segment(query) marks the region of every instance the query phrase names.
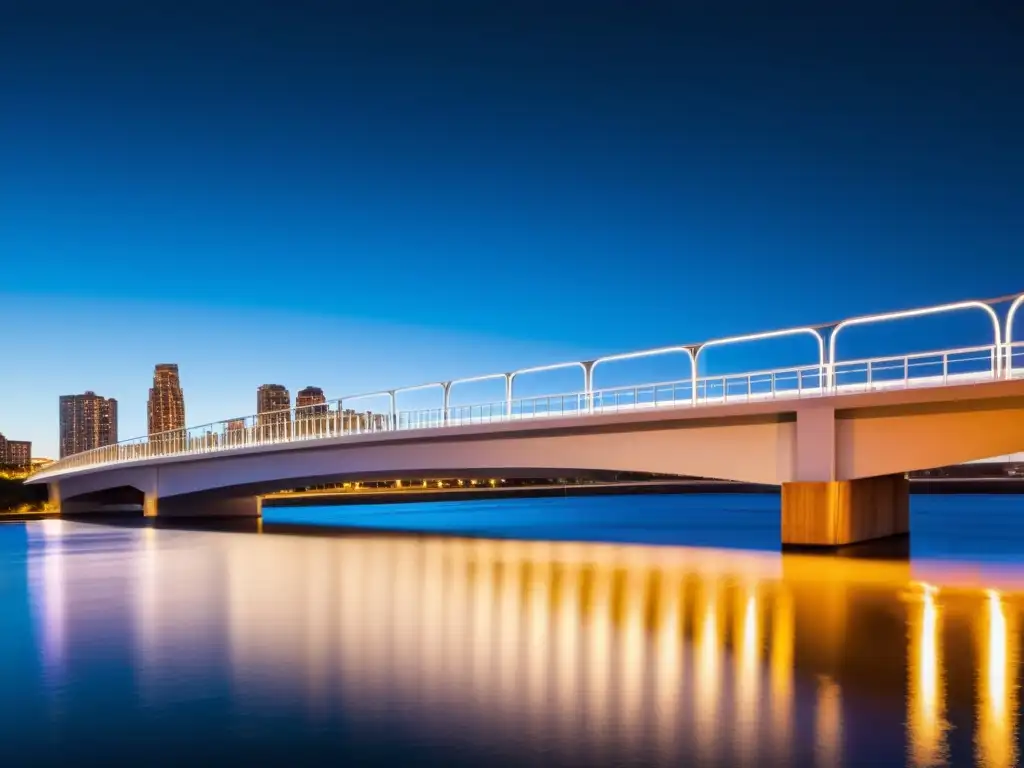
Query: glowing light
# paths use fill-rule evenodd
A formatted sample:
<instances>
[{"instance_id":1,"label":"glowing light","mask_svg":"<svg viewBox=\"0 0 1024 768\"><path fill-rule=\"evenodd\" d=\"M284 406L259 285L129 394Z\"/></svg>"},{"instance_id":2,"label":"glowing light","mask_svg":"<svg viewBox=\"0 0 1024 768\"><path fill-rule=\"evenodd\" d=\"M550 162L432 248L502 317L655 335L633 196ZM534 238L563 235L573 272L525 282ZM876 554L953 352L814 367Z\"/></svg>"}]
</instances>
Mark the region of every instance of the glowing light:
<instances>
[{"instance_id":1,"label":"glowing light","mask_svg":"<svg viewBox=\"0 0 1024 768\"><path fill-rule=\"evenodd\" d=\"M815 740L816 764L820 766L839 766L842 749L842 699L840 686L827 676L821 676L818 681L815 723Z\"/></svg>"},{"instance_id":2,"label":"glowing light","mask_svg":"<svg viewBox=\"0 0 1024 768\"><path fill-rule=\"evenodd\" d=\"M487 381L498 379L504 379L506 383L506 399L510 398L511 394L509 379L510 374L506 373L500 373L498 374L489 374L454 380L450 381L445 389L444 398L444 408L447 410L450 406L450 400L451 392L456 384L463 384Z\"/></svg>"},{"instance_id":3,"label":"glowing light","mask_svg":"<svg viewBox=\"0 0 1024 768\"><path fill-rule=\"evenodd\" d=\"M1007 316L1004 336L1006 349L1004 365L1008 377L1013 375L1013 351L1011 347L1013 343L1013 326L1016 314L1018 310L1024 303L1024 294L1020 294L1014 301L1009 308Z\"/></svg>"},{"instance_id":4,"label":"glowing light","mask_svg":"<svg viewBox=\"0 0 1024 768\"><path fill-rule=\"evenodd\" d=\"M719 587L714 579L704 584L699 617L699 634L695 644L695 731L697 751L703 762L707 762L713 754L716 730L720 723L721 657L723 652L720 639L720 627L718 611Z\"/></svg>"},{"instance_id":5,"label":"glowing light","mask_svg":"<svg viewBox=\"0 0 1024 768\"><path fill-rule=\"evenodd\" d=\"M593 377L599 365L610 362L624 361L676 353L685 354L691 366L691 382L696 379L697 373L696 363L692 347L678 345L641 351L617 354L602 357L592 361L587 379L586 393L593 392Z\"/></svg>"},{"instance_id":6,"label":"glowing light","mask_svg":"<svg viewBox=\"0 0 1024 768\"><path fill-rule=\"evenodd\" d=\"M772 616L772 636L770 661L771 703L773 723L773 740L775 765L786 765L790 763L789 756L791 751L793 696L793 667L795 636L795 625L792 595L783 587L776 596Z\"/></svg>"},{"instance_id":7,"label":"glowing light","mask_svg":"<svg viewBox=\"0 0 1024 768\"><path fill-rule=\"evenodd\" d=\"M817 342L819 355L819 366L824 366L826 361L824 341L819 331L811 327L799 327L795 328L743 335L711 340L699 346L694 359L694 371L698 370L700 356L706 349L716 346L720 346L779 338L797 335L812 335Z\"/></svg>"},{"instance_id":8,"label":"glowing light","mask_svg":"<svg viewBox=\"0 0 1024 768\"><path fill-rule=\"evenodd\" d=\"M677 718L680 705L683 668L680 637L681 623L681 605L682 593L679 574L668 571L660 593L656 664L658 672L656 677L657 725L662 765L674 764L679 743Z\"/></svg>"},{"instance_id":9,"label":"glowing light","mask_svg":"<svg viewBox=\"0 0 1024 768\"><path fill-rule=\"evenodd\" d=\"M911 763L921 768L943 764L948 758L946 742L945 695L941 646L941 630L939 610L936 601L937 589L929 584L921 584L921 599L915 602L910 619L910 646L908 654L908 670L910 677L908 688L908 741Z\"/></svg>"},{"instance_id":10,"label":"glowing light","mask_svg":"<svg viewBox=\"0 0 1024 768\"><path fill-rule=\"evenodd\" d=\"M755 586L748 586L736 612L737 619L742 621L741 631L736 634L740 637L739 660L739 669L736 676L737 744L741 762L744 766L756 764L759 716L759 683L760 675L759 654L760 648L759 601Z\"/></svg>"},{"instance_id":11,"label":"glowing light","mask_svg":"<svg viewBox=\"0 0 1024 768\"><path fill-rule=\"evenodd\" d=\"M998 351L1001 347L1002 334L998 317L994 310L990 305L977 301L966 301L921 308L857 317L845 320L836 325L832 332L829 343L829 355L828 359L830 368L834 367L836 363L836 345L839 334L844 328L862 325L940 314L967 309L978 309L988 314L993 324L994 342L997 351L994 362L995 368L995 373L999 373L999 358Z\"/></svg>"},{"instance_id":12,"label":"glowing light","mask_svg":"<svg viewBox=\"0 0 1024 768\"><path fill-rule=\"evenodd\" d=\"M990 590L988 594L989 630L988 689L993 715L1000 720L1005 717L1006 677L1007 652L1006 645L1006 622L1001 600L997 592Z\"/></svg>"},{"instance_id":13,"label":"glowing light","mask_svg":"<svg viewBox=\"0 0 1024 768\"><path fill-rule=\"evenodd\" d=\"M1016 722L1017 718L1016 693L1017 660L1016 655L1016 634L1010 631L1004 603L999 592L988 590L984 622L985 641L980 645L981 657L978 686L977 719L975 734L977 763L988 768L1004 768L1017 764Z\"/></svg>"}]
</instances>

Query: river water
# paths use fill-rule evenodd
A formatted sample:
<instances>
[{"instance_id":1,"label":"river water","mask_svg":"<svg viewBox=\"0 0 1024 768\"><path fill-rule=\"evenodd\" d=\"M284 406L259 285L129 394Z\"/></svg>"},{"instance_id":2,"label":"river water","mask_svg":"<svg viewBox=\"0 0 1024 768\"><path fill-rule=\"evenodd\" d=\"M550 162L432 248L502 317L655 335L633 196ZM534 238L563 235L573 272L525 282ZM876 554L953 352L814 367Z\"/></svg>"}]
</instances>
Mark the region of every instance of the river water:
<instances>
[{"instance_id":1,"label":"river water","mask_svg":"<svg viewBox=\"0 0 1024 768\"><path fill-rule=\"evenodd\" d=\"M0 524L0 765L125 764L636 766L849 766L1016 765L1020 752L1018 692L1024 594L1024 497L914 497L911 558L885 561L779 554L777 496L647 496L266 510L263 524L234 532L58 521ZM385 532L352 531L360 524L392 529Z\"/></svg>"}]
</instances>

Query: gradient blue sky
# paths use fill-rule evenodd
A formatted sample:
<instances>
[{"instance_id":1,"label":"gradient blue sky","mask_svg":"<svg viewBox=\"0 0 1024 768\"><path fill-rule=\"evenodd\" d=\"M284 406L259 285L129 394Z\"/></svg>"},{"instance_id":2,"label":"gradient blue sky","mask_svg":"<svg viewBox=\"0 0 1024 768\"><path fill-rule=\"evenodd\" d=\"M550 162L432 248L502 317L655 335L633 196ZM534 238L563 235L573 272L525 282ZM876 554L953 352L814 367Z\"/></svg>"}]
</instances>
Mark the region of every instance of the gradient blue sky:
<instances>
[{"instance_id":1,"label":"gradient blue sky","mask_svg":"<svg viewBox=\"0 0 1024 768\"><path fill-rule=\"evenodd\" d=\"M155 362L180 363L190 424L250 413L260 382L323 386L329 396L609 352L829 320L874 311L1024 290L1024 109L1024 7L1015 2L793 3L541 3L115 2L36 2L0 5L0 295L7 320L0 366L0 433L33 440L37 455L57 453L57 396L89 389L120 399L122 438L144 433L146 392ZM850 355L932 346L940 332L958 343L986 343L984 320L967 317L850 336ZM813 359L813 347L805 343L744 349L750 358L721 365L786 365ZM608 370L604 384L686 371L679 360L655 370ZM569 372L523 382L523 393L579 388ZM501 395L496 384L458 396L484 400ZM406 408L432 404L428 393L406 400Z\"/></svg>"}]
</instances>

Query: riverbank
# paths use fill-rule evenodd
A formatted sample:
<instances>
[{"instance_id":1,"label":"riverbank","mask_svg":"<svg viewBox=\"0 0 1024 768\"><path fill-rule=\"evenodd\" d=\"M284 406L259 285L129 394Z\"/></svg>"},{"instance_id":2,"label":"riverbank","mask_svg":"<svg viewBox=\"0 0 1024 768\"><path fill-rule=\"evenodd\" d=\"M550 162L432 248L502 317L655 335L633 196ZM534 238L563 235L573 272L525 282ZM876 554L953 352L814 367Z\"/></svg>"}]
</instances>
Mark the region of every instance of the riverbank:
<instances>
[{"instance_id":1,"label":"riverbank","mask_svg":"<svg viewBox=\"0 0 1024 768\"><path fill-rule=\"evenodd\" d=\"M56 510L38 509L21 510L21 509L0 511L0 523L7 522L16 522L35 521L58 517L61 515Z\"/></svg>"},{"instance_id":2,"label":"riverbank","mask_svg":"<svg viewBox=\"0 0 1024 768\"><path fill-rule=\"evenodd\" d=\"M662 494L780 494L779 486L706 480L682 480L678 481L650 481L537 486L405 489L366 489L355 491L314 491L269 495L264 498L264 505L270 507L297 507L327 505L355 505L459 501L484 499L566 497ZM1010 478L962 479L958 478L925 478L910 480L910 492L914 494L1024 494L1024 479Z\"/></svg>"},{"instance_id":3,"label":"riverbank","mask_svg":"<svg viewBox=\"0 0 1024 768\"><path fill-rule=\"evenodd\" d=\"M505 487L434 488L414 489L364 489L356 491L314 491L271 495L264 497L264 505L284 507L353 504L418 503L428 501L475 500L489 498L528 498L655 494L778 493L778 489L767 485L713 481L649 481L560 485L540 485Z\"/></svg>"},{"instance_id":4,"label":"riverbank","mask_svg":"<svg viewBox=\"0 0 1024 768\"><path fill-rule=\"evenodd\" d=\"M26 485L23 478L0 477L0 519L34 519L25 515L40 514L46 514L44 510L48 496L46 487L37 485Z\"/></svg>"}]
</instances>

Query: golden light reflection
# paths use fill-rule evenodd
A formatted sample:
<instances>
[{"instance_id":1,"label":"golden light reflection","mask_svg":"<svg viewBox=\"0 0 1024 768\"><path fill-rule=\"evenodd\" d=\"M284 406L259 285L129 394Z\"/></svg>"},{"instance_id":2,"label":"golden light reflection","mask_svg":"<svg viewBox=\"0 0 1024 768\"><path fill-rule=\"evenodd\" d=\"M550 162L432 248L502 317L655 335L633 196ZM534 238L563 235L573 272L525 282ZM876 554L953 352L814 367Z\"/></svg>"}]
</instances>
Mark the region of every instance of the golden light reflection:
<instances>
[{"instance_id":1,"label":"golden light reflection","mask_svg":"<svg viewBox=\"0 0 1024 768\"><path fill-rule=\"evenodd\" d=\"M770 671L771 689L770 704L772 716L772 742L775 765L785 765L790 763L789 745L792 738L793 676L795 629L793 598L788 589L781 588L775 599L772 612L772 631L770 653Z\"/></svg>"},{"instance_id":2,"label":"golden light reflection","mask_svg":"<svg viewBox=\"0 0 1024 768\"><path fill-rule=\"evenodd\" d=\"M647 569L640 567L628 567L623 586L623 614L619 640L619 657L616 664L618 671L617 689L620 706L618 722L626 740L635 743L644 736L643 707L649 692L644 689L647 654L645 619L646 619Z\"/></svg>"},{"instance_id":3,"label":"golden light reflection","mask_svg":"<svg viewBox=\"0 0 1024 768\"><path fill-rule=\"evenodd\" d=\"M573 763L598 765L611 754L655 748L666 762L681 759L696 741L712 760L728 747L721 734L722 723L743 722L744 754L757 761L756 742L767 710L759 682L767 670L767 652L778 636L791 645L792 616L765 641L765 605L772 606L779 584L746 572L740 592L733 586L736 554L712 556L662 548L446 539L369 538L313 540L262 535L259 548L225 537L225 571L231 574L229 625L236 684L249 700L267 705L306 679L304 697L322 699L336 689L359 717L371 717L387 709L387 700L424 708L425 721L466 721L466 727L498 729L516 740L548 746ZM725 627L737 626L740 653L731 653ZM315 599L303 598L305 577L319 582ZM776 702L777 695L793 696L790 689L775 688L772 700L788 711L793 702ZM791 647L773 655L775 666L793 658ZM723 690L735 680L738 696ZM688 604L695 613L689 622L683 609ZM297 646L304 649L299 660L292 658Z\"/></svg>"},{"instance_id":4,"label":"golden light reflection","mask_svg":"<svg viewBox=\"0 0 1024 768\"><path fill-rule=\"evenodd\" d=\"M840 686L828 676L821 676L818 681L817 696L815 715L815 743L816 765L822 768L836 768L842 764L842 739L843 735L842 698Z\"/></svg>"},{"instance_id":5,"label":"golden light reflection","mask_svg":"<svg viewBox=\"0 0 1024 768\"><path fill-rule=\"evenodd\" d=\"M658 610L654 684L656 688L654 694L659 760L667 765L677 754L680 746L678 736L681 689L684 681L682 635L684 628L682 621L683 609L682 574L672 570L667 570L662 574L661 587L658 591Z\"/></svg>"},{"instance_id":6,"label":"golden light reflection","mask_svg":"<svg viewBox=\"0 0 1024 768\"><path fill-rule=\"evenodd\" d=\"M908 660L909 683L908 688L908 744L911 765L921 767L946 765L949 759L946 737L946 699L944 665L941 640L942 636L941 614L937 602L937 589L925 583L911 603Z\"/></svg>"},{"instance_id":7,"label":"golden light reflection","mask_svg":"<svg viewBox=\"0 0 1024 768\"><path fill-rule=\"evenodd\" d=\"M969 741L970 723L946 723L957 712L953 668L977 672L975 685L960 698L976 695L974 738L978 763L990 767L1016 764L1018 625L1015 604L1005 595L968 590L957 593L881 576L895 568L844 564L830 572L827 559L783 573L779 556L684 548L379 536L335 537L252 535L155 530L125 532L120 553L104 538L93 553L64 546L73 526L40 528L39 554L31 563L45 670L59 671L69 648L96 646L126 630L96 618L104 611L127 618L136 657L138 691L149 707L187 699L189 692L226 666L239 729L252 713L302 712L321 721L342 710L358 725L402 715L426 730L457 728L488 743L534 745L559 762L594 766L653 752L659 764L836 765L874 747L852 737L844 744L844 699L852 719L869 696L906 706L907 756L914 766L942 765L956 734ZM960 616L977 629L976 654L957 654L949 638ZM905 725L897 713L890 726L900 733ZM908 585L914 599L899 602Z\"/></svg>"},{"instance_id":8,"label":"golden light reflection","mask_svg":"<svg viewBox=\"0 0 1024 768\"><path fill-rule=\"evenodd\" d=\"M736 678L736 692L737 724L736 743L740 765L754 765L757 761L757 746L759 735L760 708L761 704L759 686L761 674L760 643L760 622L758 593L755 585L749 585L738 593L739 602L735 615L742 625L736 635L739 640L739 669Z\"/></svg>"},{"instance_id":9,"label":"golden light reflection","mask_svg":"<svg viewBox=\"0 0 1024 768\"><path fill-rule=\"evenodd\" d=\"M1015 612L1010 614L1003 598L998 592L991 590L987 594L984 619L980 622L981 634L979 646L980 663L978 669L975 738L976 764L990 768L1000 768L1016 765L1018 760L1017 739L1017 707L1018 637Z\"/></svg>"},{"instance_id":10,"label":"golden light reflection","mask_svg":"<svg viewBox=\"0 0 1024 768\"><path fill-rule=\"evenodd\" d=\"M721 669L723 658L723 641L720 622L721 587L718 579L711 578L701 583L696 609L695 625L698 633L694 645L695 668L694 673L694 711L696 748L700 761L712 761L717 743L717 730L720 724L719 706L722 686Z\"/></svg>"}]
</instances>

